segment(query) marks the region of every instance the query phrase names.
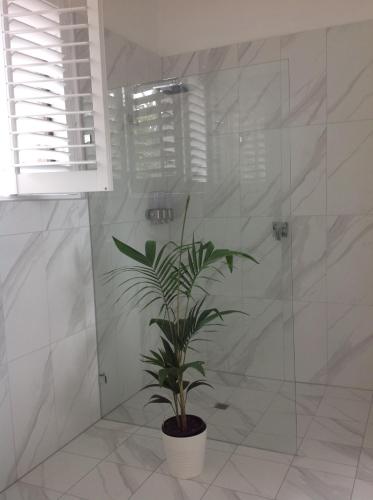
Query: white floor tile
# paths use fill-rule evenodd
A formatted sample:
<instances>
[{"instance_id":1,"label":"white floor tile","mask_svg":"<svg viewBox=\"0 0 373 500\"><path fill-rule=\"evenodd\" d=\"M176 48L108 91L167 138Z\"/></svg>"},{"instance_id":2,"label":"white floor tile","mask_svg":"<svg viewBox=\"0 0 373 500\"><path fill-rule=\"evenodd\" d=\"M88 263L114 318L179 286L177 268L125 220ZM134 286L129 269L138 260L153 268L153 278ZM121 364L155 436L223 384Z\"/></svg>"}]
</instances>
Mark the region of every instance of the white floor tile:
<instances>
[{"instance_id":1,"label":"white floor tile","mask_svg":"<svg viewBox=\"0 0 373 500\"><path fill-rule=\"evenodd\" d=\"M205 493L208 486L193 480L178 480L172 477L161 474L154 473L142 485L131 498L131 500L186 500L200 500Z\"/></svg>"},{"instance_id":2,"label":"white floor tile","mask_svg":"<svg viewBox=\"0 0 373 500\"><path fill-rule=\"evenodd\" d=\"M357 479L354 486L353 493L351 500L372 500L373 496L373 482L364 481L360 479Z\"/></svg>"},{"instance_id":3,"label":"white floor tile","mask_svg":"<svg viewBox=\"0 0 373 500\"><path fill-rule=\"evenodd\" d=\"M214 482L215 485L232 489L246 493L262 496L269 498L274 499L279 489L288 469L288 464L277 463L249 457L234 454L224 467Z\"/></svg>"},{"instance_id":4,"label":"white floor tile","mask_svg":"<svg viewBox=\"0 0 373 500\"><path fill-rule=\"evenodd\" d=\"M357 477L360 479L373 482L373 449L369 449L363 448L360 458L358 468Z\"/></svg>"},{"instance_id":5,"label":"white floor tile","mask_svg":"<svg viewBox=\"0 0 373 500\"><path fill-rule=\"evenodd\" d=\"M110 455L105 460L130 466L139 467L148 470L153 471L157 469L165 459L165 455L162 440L158 438L156 438L135 434L131 436Z\"/></svg>"},{"instance_id":6,"label":"white floor tile","mask_svg":"<svg viewBox=\"0 0 373 500\"><path fill-rule=\"evenodd\" d=\"M131 496L152 473L138 468L124 466L124 465L106 462L102 462L69 491L69 493L88 500L128 500Z\"/></svg>"},{"instance_id":7,"label":"white floor tile","mask_svg":"<svg viewBox=\"0 0 373 500\"><path fill-rule=\"evenodd\" d=\"M343 464L356 467L358 462L361 449L357 446L343 444L312 439L304 439L298 451L298 456L301 457L319 460L323 460L339 464Z\"/></svg>"},{"instance_id":8,"label":"white floor tile","mask_svg":"<svg viewBox=\"0 0 373 500\"><path fill-rule=\"evenodd\" d=\"M295 457L292 465L299 468L315 470L315 471L324 472L341 475L346 477L355 478L356 472L356 467L348 465L331 462L324 460L302 457Z\"/></svg>"},{"instance_id":9,"label":"white floor tile","mask_svg":"<svg viewBox=\"0 0 373 500\"><path fill-rule=\"evenodd\" d=\"M353 478L349 478L333 474L303 468L291 467L277 497L277 500L350 500L352 490L354 481Z\"/></svg>"},{"instance_id":10,"label":"white floor tile","mask_svg":"<svg viewBox=\"0 0 373 500\"><path fill-rule=\"evenodd\" d=\"M18 482L1 494L0 495L0 500L56 500L60 499L61 493L56 492L51 490L28 484L22 482Z\"/></svg>"},{"instance_id":11,"label":"white floor tile","mask_svg":"<svg viewBox=\"0 0 373 500\"><path fill-rule=\"evenodd\" d=\"M43 463L37 467L23 478L24 482L58 491L64 493L96 466L99 461L95 459L62 452L58 452Z\"/></svg>"},{"instance_id":12,"label":"white floor tile","mask_svg":"<svg viewBox=\"0 0 373 500\"><path fill-rule=\"evenodd\" d=\"M364 423L353 421L345 421L323 417L315 417L310 426L306 434L306 438L339 443L357 446L361 446L364 434Z\"/></svg>"},{"instance_id":13,"label":"white floor tile","mask_svg":"<svg viewBox=\"0 0 373 500\"><path fill-rule=\"evenodd\" d=\"M208 490L206 494L203 498L203 500L265 500L264 497L260 497L256 495L252 495L228 489L215 486L211 486Z\"/></svg>"},{"instance_id":14,"label":"white floor tile","mask_svg":"<svg viewBox=\"0 0 373 500\"><path fill-rule=\"evenodd\" d=\"M318 409L317 414L318 416L334 418L344 420L351 420L363 422L367 421L370 408L370 403L363 400L353 400L324 397Z\"/></svg>"},{"instance_id":15,"label":"white floor tile","mask_svg":"<svg viewBox=\"0 0 373 500\"><path fill-rule=\"evenodd\" d=\"M102 459L109 455L115 449L130 436L126 424L114 423L112 424L117 424L109 427L101 424L100 422L83 433L68 444L63 450L64 451L94 458Z\"/></svg>"},{"instance_id":16,"label":"white floor tile","mask_svg":"<svg viewBox=\"0 0 373 500\"><path fill-rule=\"evenodd\" d=\"M235 455L239 455L271 461L284 464L290 465L294 455L291 455L269 451L256 448L242 446L238 446L235 452Z\"/></svg>"}]
</instances>

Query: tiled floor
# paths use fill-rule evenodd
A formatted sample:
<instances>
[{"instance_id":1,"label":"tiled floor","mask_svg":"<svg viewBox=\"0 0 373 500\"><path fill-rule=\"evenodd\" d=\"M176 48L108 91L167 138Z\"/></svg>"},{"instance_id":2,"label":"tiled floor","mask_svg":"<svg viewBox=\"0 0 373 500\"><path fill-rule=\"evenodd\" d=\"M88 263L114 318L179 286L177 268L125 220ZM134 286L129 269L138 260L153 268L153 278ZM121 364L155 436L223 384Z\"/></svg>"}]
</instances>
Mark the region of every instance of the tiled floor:
<instances>
[{"instance_id":1,"label":"tiled floor","mask_svg":"<svg viewBox=\"0 0 373 500\"><path fill-rule=\"evenodd\" d=\"M189 394L189 412L201 416L208 424L209 437L233 443L293 454L296 450L296 419L295 384L278 380L250 377L222 372L210 371L207 378L213 385L213 389L206 387L200 387ZM137 393L114 410L106 417L110 420L136 424L156 428L160 427L165 417L164 412L168 410L161 405L151 405L144 408L144 404L148 401L151 390ZM302 394L299 398L300 410L309 412L321 401L323 394L318 386L307 387L308 393ZM303 417L299 419L302 430L307 423L307 418ZM227 405L226 409L222 410L215 407L218 402Z\"/></svg>"},{"instance_id":2,"label":"tiled floor","mask_svg":"<svg viewBox=\"0 0 373 500\"><path fill-rule=\"evenodd\" d=\"M319 397L313 387L299 387L298 411L303 411L302 431L297 456L262 450L242 445L235 445L209 439L205 470L201 476L191 480L177 480L169 476L159 431L124 423L102 420L71 442L62 450L51 457L2 494L0 500L72 500L76 499L95 500L249 500L373 500L373 411L370 392L326 387L325 393Z\"/></svg>"}]
</instances>

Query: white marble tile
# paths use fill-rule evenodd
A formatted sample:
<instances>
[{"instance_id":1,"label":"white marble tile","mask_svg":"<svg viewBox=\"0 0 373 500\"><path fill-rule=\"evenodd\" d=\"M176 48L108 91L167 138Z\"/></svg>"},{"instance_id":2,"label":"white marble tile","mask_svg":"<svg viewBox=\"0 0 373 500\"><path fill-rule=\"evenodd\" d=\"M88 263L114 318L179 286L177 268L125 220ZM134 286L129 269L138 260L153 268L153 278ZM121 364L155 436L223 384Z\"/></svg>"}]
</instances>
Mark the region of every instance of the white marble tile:
<instances>
[{"instance_id":1,"label":"white marble tile","mask_svg":"<svg viewBox=\"0 0 373 500\"><path fill-rule=\"evenodd\" d=\"M319 416L334 418L344 420L352 420L365 423L368 417L370 406L370 402L360 401L354 401L342 399L335 399L325 396L318 409L317 414Z\"/></svg>"},{"instance_id":2,"label":"white marble tile","mask_svg":"<svg viewBox=\"0 0 373 500\"><path fill-rule=\"evenodd\" d=\"M259 377L265 377L279 379L283 378L283 336L282 334L284 327L283 302L278 300L256 299L245 299L243 302L243 310L247 312L250 316L246 321L246 326L242 333L241 339L228 353L231 358L231 365L236 373L245 373L250 376ZM225 355L227 358L227 351Z\"/></svg>"},{"instance_id":3,"label":"white marble tile","mask_svg":"<svg viewBox=\"0 0 373 500\"><path fill-rule=\"evenodd\" d=\"M322 383L326 381L327 351L327 333L326 329L327 313L327 308L325 303L313 303L294 301L293 305L294 317L295 366L296 377L297 381Z\"/></svg>"},{"instance_id":4,"label":"white marble tile","mask_svg":"<svg viewBox=\"0 0 373 500\"><path fill-rule=\"evenodd\" d=\"M106 460L130 466L139 467L143 469L153 471L157 469L165 459L165 455L162 440L157 438L135 434L130 436L110 455L106 459Z\"/></svg>"},{"instance_id":5,"label":"white marble tile","mask_svg":"<svg viewBox=\"0 0 373 500\"><path fill-rule=\"evenodd\" d=\"M190 75L194 75L198 73L206 73L213 72L230 68L237 66L237 46L234 44L230 45L187 53L162 57L162 77L167 78L178 77Z\"/></svg>"},{"instance_id":6,"label":"white marble tile","mask_svg":"<svg viewBox=\"0 0 373 500\"><path fill-rule=\"evenodd\" d=\"M287 160L283 153L283 145L284 137L280 129L275 129L271 130L258 130L250 132L245 132L240 134L240 158L241 180L241 214L244 216L274 216L279 217L282 213L282 206L285 195L289 189L289 183L286 179L286 174L289 167Z\"/></svg>"},{"instance_id":7,"label":"white marble tile","mask_svg":"<svg viewBox=\"0 0 373 500\"><path fill-rule=\"evenodd\" d=\"M291 205L292 213L296 215L322 215L326 213L326 128L323 124L304 127L294 127L289 130L291 158Z\"/></svg>"},{"instance_id":8,"label":"white marble tile","mask_svg":"<svg viewBox=\"0 0 373 500\"><path fill-rule=\"evenodd\" d=\"M105 425L105 421L101 421L96 424L80 435L63 448L63 451L93 458L102 459L106 457L113 452L115 448L124 442L130 435L129 431L130 429L128 425L115 422L109 422L111 426Z\"/></svg>"},{"instance_id":9,"label":"white marble tile","mask_svg":"<svg viewBox=\"0 0 373 500\"><path fill-rule=\"evenodd\" d=\"M233 489L247 493L259 495L274 499L279 489L288 469L288 465L286 464L272 462L250 457L246 457L234 454L214 481L214 485Z\"/></svg>"},{"instance_id":10,"label":"white marble tile","mask_svg":"<svg viewBox=\"0 0 373 500\"><path fill-rule=\"evenodd\" d=\"M354 479L356 474L356 467L348 465L343 464L339 464L320 459L315 459L306 457L302 457L296 456L292 464L292 466L299 468L306 469L314 470L315 471L336 474Z\"/></svg>"},{"instance_id":11,"label":"white marble tile","mask_svg":"<svg viewBox=\"0 0 373 500\"><path fill-rule=\"evenodd\" d=\"M373 101L371 90L373 81L372 54L371 48L373 39L372 21L352 24L332 28L328 30L327 44L328 102L328 122L335 122L373 118Z\"/></svg>"},{"instance_id":12,"label":"white marble tile","mask_svg":"<svg viewBox=\"0 0 373 500\"><path fill-rule=\"evenodd\" d=\"M241 244L242 250L249 253L258 260L259 264L249 261L242 261L243 283L243 295L247 297L268 298L278 299L282 297L286 291L285 287L284 272L284 243L274 240L272 227L273 217L258 217L254 216L241 220Z\"/></svg>"},{"instance_id":13,"label":"white marble tile","mask_svg":"<svg viewBox=\"0 0 373 500\"><path fill-rule=\"evenodd\" d=\"M280 126L283 114L282 95L282 65L279 61L263 64L258 64L241 68L239 86L240 131L249 130L275 128Z\"/></svg>"},{"instance_id":14,"label":"white marble tile","mask_svg":"<svg viewBox=\"0 0 373 500\"><path fill-rule=\"evenodd\" d=\"M0 365L6 364L7 360L6 345L5 324L5 320L3 312L3 294L1 280L0 282Z\"/></svg>"},{"instance_id":15,"label":"white marble tile","mask_svg":"<svg viewBox=\"0 0 373 500\"><path fill-rule=\"evenodd\" d=\"M289 60L289 113L284 122L289 125L295 126L319 123L325 122L326 116L326 29L321 30L314 30L281 37L281 57Z\"/></svg>"},{"instance_id":16,"label":"white marble tile","mask_svg":"<svg viewBox=\"0 0 373 500\"><path fill-rule=\"evenodd\" d=\"M1 500L57 500L61 498L61 494L51 490L42 488L38 486L35 486L21 482L18 482L0 495Z\"/></svg>"},{"instance_id":17,"label":"white marble tile","mask_svg":"<svg viewBox=\"0 0 373 500\"><path fill-rule=\"evenodd\" d=\"M189 75L194 75L199 73L198 54L197 52L189 52L191 53L186 53L169 56L162 57L162 77L165 78L181 77Z\"/></svg>"},{"instance_id":18,"label":"white marble tile","mask_svg":"<svg viewBox=\"0 0 373 500\"><path fill-rule=\"evenodd\" d=\"M353 492L351 499L352 500L371 500L373 493L373 482L366 481L359 479L358 478L355 482Z\"/></svg>"},{"instance_id":19,"label":"white marble tile","mask_svg":"<svg viewBox=\"0 0 373 500\"><path fill-rule=\"evenodd\" d=\"M373 218L369 216L343 216L333 217L329 216L328 221L327 256L327 271L328 301L347 304L362 304L369 305L373 304L373 277L371 273L366 272L369 267L373 257Z\"/></svg>"},{"instance_id":20,"label":"white marble tile","mask_svg":"<svg viewBox=\"0 0 373 500\"><path fill-rule=\"evenodd\" d=\"M207 428L208 437L209 439L226 441L230 443L238 444L242 443L247 435L247 428L243 427L238 428L224 425L218 425L210 423Z\"/></svg>"},{"instance_id":21,"label":"white marble tile","mask_svg":"<svg viewBox=\"0 0 373 500\"><path fill-rule=\"evenodd\" d=\"M294 432L291 436L283 434L265 434L257 432L253 432L248 435L242 442L243 445L251 447L258 448L266 450L273 450L279 453L288 454L295 454L297 447L297 440L295 431L294 427Z\"/></svg>"},{"instance_id":22,"label":"white marble tile","mask_svg":"<svg viewBox=\"0 0 373 500\"><path fill-rule=\"evenodd\" d=\"M67 229L82 227L89 227L88 208L88 199L82 199L58 200L54 201L50 200L43 201L40 203L41 207L41 213L43 221L44 230Z\"/></svg>"},{"instance_id":23,"label":"white marble tile","mask_svg":"<svg viewBox=\"0 0 373 500\"><path fill-rule=\"evenodd\" d=\"M355 446L361 446L364 434L365 424L349 420L349 421L333 419L325 417L314 417L314 418L306 435L306 439L313 439Z\"/></svg>"},{"instance_id":24,"label":"white marble tile","mask_svg":"<svg viewBox=\"0 0 373 500\"><path fill-rule=\"evenodd\" d=\"M91 395L92 386L89 377L89 367L87 355L87 345L86 332L84 331L60 341L52 346L52 357L53 373L55 392L55 400L57 420L59 443L62 446L88 427L94 421L92 416L93 406L91 403ZM65 368L69 366L68 370Z\"/></svg>"},{"instance_id":25,"label":"white marble tile","mask_svg":"<svg viewBox=\"0 0 373 500\"><path fill-rule=\"evenodd\" d=\"M196 481L190 480L179 480L172 477L156 473L154 473L144 483L131 498L131 500L142 500L154 497L154 492L157 492L158 497L164 500L200 500L206 491L206 486Z\"/></svg>"},{"instance_id":26,"label":"white marble tile","mask_svg":"<svg viewBox=\"0 0 373 500\"><path fill-rule=\"evenodd\" d=\"M0 461L1 465L0 470L0 492L16 480L16 471L15 456L14 441L12 419L10 397L9 385L7 367L4 365L0 365L0 426L1 430L0 447Z\"/></svg>"},{"instance_id":27,"label":"white marble tile","mask_svg":"<svg viewBox=\"0 0 373 500\"><path fill-rule=\"evenodd\" d=\"M105 31L105 44L107 63L107 69L108 87L111 89L124 85L136 84L142 82L158 80L161 76L161 58L156 54L131 41L126 40L125 38L107 29Z\"/></svg>"},{"instance_id":28,"label":"white marble tile","mask_svg":"<svg viewBox=\"0 0 373 500\"><path fill-rule=\"evenodd\" d=\"M255 428L255 432L265 434L269 434L285 436L289 436L290 438L296 435L296 416L295 412L287 413L276 412L269 410L264 415L258 424Z\"/></svg>"},{"instance_id":29,"label":"white marble tile","mask_svg":"<svg viewBox=\"0 0 373 500\"><path fill-rule=\"evenodd\" d=\"M365 432L363 446L367 448L373 448L373 424L369 422Z\"/></svg>"},{"instance_id":30,"label":"white marble tile","mask_svg":"<svg viewBox=\"0 0 373 500\"><path fill-rule=\"evenodd\" d=\"M313 416L309 415L307 415L297 414L297 438L301 438L305 436L311 423L313 419Z\"/></svg>"},{"instance_id":31,"label":"white marble tile","mask_svg":"<svg viewBox=\"0 0 373 500\"><path fill-rule=\"evenodd\" d=\"M46 243L47 247L47 280L49 313L52 341L58 340L88 328L94 324L93 276L92 275L90 241L89 228L76 229L48 232Z\"/></svg>"},{"instance_id":32,"label":"white marble tile","mask_svg":"<svg viewBox=\"0 0 373 500\"><path fill-rule=\"evenodd\" d=\"M325 281L326 271L326 220L324 216L297 216L292 218L292 257L293 295L295 300L310 301L317 301L321 302L326 300L326 285Z\"/></svg>"},{"instance_id":33,"label":"white marble tile","mask_svg":"<svg viewBox=\"0 0 373 500\"><path fill-rule=\"evenodd\" d=\"M92 327L85 331L87 355L87 369L85 375L85 382L88 399L86 402L89 412L90 424L96 422L101 416L101 414L99 380L98 359L97 354L97 337L96 328Z\"/></svg>"},{"instance_id":34,"label":"white marble tile","mask_svg":"<svg viewBox=\"0 0 373 500\"><path fill-rule=\"evenodd\" d=\"M371 214L373 209L372 199L373 195L373 176L370 162L373 152L373 120L356 122L332 124L328 125L327 140L327 153L328 157L327 168L327 198L328 202L327 211L329 215L352 214Z\"/></svg>"},{"instance_id":35,"label":"white marble tile","mask_svg":"<svg viewBox=\"0 0 373 500\"><path fill-rule=\"evenodd\" d=\"M333 397L341 397L355 401L371 401L371 392L358 390L353 387L373 388L371 373L371 362L373 354L373 338L372 334L373 308L368 306L341 304L328 304L328 350L329 354L328 369L328 383L352 387L351 389L328 388L327 393Z\"/></svg>"},{"instance_id":36,"label":"white marble tile","mask_svg":"<svg viewBox=\"0 0 373 500\"><path fill-rule=\"evenodd\" d=\"M204 497L203 496L204 500L263 500L264 497L261 497L232 490L233 489L222 488L215 486L211 486Z\"/></svg>"},{"instance_id":37,"label":"white marble tile","mask_svg":"<svg viewBox=\"0 0 373 500\"><path fill-rule=\"evenodd\" d=\"M318 407L322 399L322 396L315 394L299 394L297 390L296 399L296 410L298 415L312 416L316 414Z\"/></svg>"},{"instance_id":38,"label":"white marble tile","mask_svg":"<svg viewBox=\"0 0 373 500\"><path fill-rule=\"evenodd\" d=\"M256 410L260 412L267 410L274 396L274 393L267 391L260 391L247 388L232 388L231 394L227 401L231 405L236 408L242 409L243 411L248 410Z\"/></svg>"},{"instance_id":39,"label":"white marble tile","mask_svg":"<svg viewBox=\"0 0 373 500\"><path fill-rule=\"evenodd\" d=\"M295 467L291 467L285 480L277 497L278 500L323 500L324 498L330 500L349 500L350 498L354 482L353 478L349 478L331 473L317 471L310 469Z\"/></svg>"},{"instance_id":40,"label":"white marble tile","mask_svg":"<svg viewBox=\"0 0 373 500\"><path fill-rule=\"evenodd\" d=\"M56 453L29 473L23 479L24 482L37 486L50 489L64 493L82 478L98 464L99 460L67 453L61 451Z\"/></svg>"},{"instance_id":41,"label":"white marble tile","mask_svg":"<svg viewBox=\"0 0 373 500\"><path fill-rule=\"evenodd\" d=\"M250 41L238 44L238 62L240 66L246 66L252 64L261 64L280 60L281 56L280 45L280 37L266 38L268 39Z\"/></svg>"},{"instance_id":42,"label":"white marble tile","mask_svg":"<svg viewBox=\"0 0 373 500\"><path fill-rule=\"evenodd\" d=\"M78 497L70 495L64 495L58 500L84 500L86 499L82 499Z\"/></svg>"},{"instance_id":43,"label":"white marble tile","mask_svg":"<svg viewBox=\"0 0 373 500\"><path fill-rule=\"evenodd\" d=\"M357 478L359 479L373 482L373 448L363 448L360 456L357 473Z\"/></svg>"},{"instance_id":44,"label":"white marble tile","mask_svg":"<svg viewBox=\"0 0 373 500\"><path fill-rule=\"evenodd\" d=\"M237 52L237 46L234 44L214 48L202 50L197 52L198 63L199 69L198 73L204 73L223 70L230 68L234 68L238 65Z\"/></svg>"},{"instance_id":45,"label":"white marble tile","mask_svg":"<svg viewBox=\"0 0 373 500\"><path fill-rule=\"evenodd\" d=\"M129 467L114 463L103 462L94 469L69 490L69 493L88 500L128 500L148 477L151 472L137 468ZM157 492L153 491L153 495Z\"/></svg>"},{"instance_id":46,"label":"white marble tile","mask_svg":"<svg viewBox=\"0 0 373 500\"><path fill-rule=\"evenodd\" d=\"M225 71L209 73L200 77L200 81L204 92L205 104L205 111L207 130L210 133L226 133L238 130L238 112L239 108L238 93L238 86L239 74L237 69L230 69Z\"/></svg>"},{"instance_id":47,"label":"white marble tile","mask_svg":"<svg viewBox=\"0 0 373 500\"><path fill-rule=\"evenodd\" d=\"M7 355L9 361L47 345L49 341L49 333L47 303L47 294L45 264L45 242L43 232L0 237L0 277L2 281L3 295L3 311L5 323L5 332L7 348Z\"/></svg>"},{"instance_id":48,"label":"white marble tile","mask_svg":"<svg viewBox=\"0 0 373 500\"><path fill-rule=\"evenodd\" d=\"M264 450L240 445L242 446L238 446L234 453L236 455L246 456L263 460L290 465L292 461L293 457L294 456L283 453L276 453L278 452Z\"/></svg>"},{"instance_id":49,"label":"white marble tile","mask_svg":"<svg viewBox=\"0 0 373 500\"><path fill-rule=\"evenodd\" d=\"M305 438L298 450L298 456L301 457L316 460L321 460L334 463L347 465L356 468L359 459L360 451L360 447L358 446L343 444L330 441L322 441L315 439Z\"/></svg>"},{"instance_id":50,"label":"white marble tile","mask_svg":"<svg viewBox=\"0 0 373 500\"><path fill-rule=\"evenodd\" d=\"M230 404L230 407L224 410L218 410L208 419L213 425L222 426L222 427L227 426L227 427L231 426L238 429L246 429L247 432L254 429L258 423L262 416L262 413L259 411L247 408L237 407Z\"/></svg>"},{"instance_id":51,"label":"white marble tile","mask_svg":"<svg viewBox=\"0 0 373 500\"><path fill-rule=\"evenodd\" d=\"M253 377L245 376L239 383L240 387L246 388L252 390L262 391L277 392L280 388L282 384L282 380L269 379L257 377ZM239 384L234 383L235 386Z\"/></svg>"},{"instance_id":52,"label":"white marble tile","mask_svg":"<svg viewBox=\"0 0 373 500\"><path fill-rule=\"evenodd\" d=\"M149 406L143 409L134 408L130 407L125 404L122 404L109 413L104 416L110 420L118 422L123 422L130 423L134 425L155 426L158 422L162 422L164 418L164 414L162 409L154 405Z\"/></svg>"},{"instance_id":53,"label":"white marble tile","mask_svg":"<svg viewBox=\"0 0 373 500\"><path fill-rule=\"evenodd\" d=\"M240 213L240 180L239 157L239 140L237 134L224 134L220 135L212 135L208 137L207 145L208 171L208 180L204 189L203 204L203 213L205 217L239 217Z\"/></svg>"},{"instance_id":54,"label":"white marble tile","mask_svg":"<svg viewBox=\"0 0 373 500\"><path fill-rule=\"evenodd\" d=\"M325 386L325 397L329 398L328 397L336 399L344 399L356 401L360 401L371 402L372 398L372 391L368 390L352 388L331 386Z\"/></svg>"},{"instance_id":55,"label":"white marble tile","mask_svg":"<svg viewBox=\"0 0 373 500\"><path fill-rule=\"evenodd\" d=\"M37 232L43 230L43 225L41 213L40 203L33 201L6 201L0 202L0 235L7 235L32 232Z\"/></svg>"},{"instance_id":56,"label":"white marble tile","mask_svg":"<svg viewBox=\"0 0 373 500\"><path fill-rule=\"evenodd\" d=\"M43 348L9 363L9 373L16 455L18 476L21 476L38 464L58 448L57 435L57 428L54 401L53 375L50 348Z\"/></svg>"}]
</instances>

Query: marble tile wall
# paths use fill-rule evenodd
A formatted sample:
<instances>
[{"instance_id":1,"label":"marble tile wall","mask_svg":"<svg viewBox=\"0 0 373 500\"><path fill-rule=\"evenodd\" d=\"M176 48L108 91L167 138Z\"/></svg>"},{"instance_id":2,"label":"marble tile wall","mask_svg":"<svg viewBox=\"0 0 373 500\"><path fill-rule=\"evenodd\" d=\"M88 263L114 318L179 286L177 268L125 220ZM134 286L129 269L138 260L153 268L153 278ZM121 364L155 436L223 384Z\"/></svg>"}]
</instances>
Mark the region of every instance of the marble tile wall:
<instances>
[{"instance_id":1,"label":"marble tile wall","mask_svg":"<svg viewBox=\"0 0 373 500\"><path fill-rule=\"evenodd\" d=\"M88 199L71 199L55 201L32 201L0 202L0 429L0 491L34 467L93 423L100 417L95 309ZM105 35L109 87L153 79L160 64L149 52L106 30ZM105 223L108 216L112 222L117 214L125 214L127 207L114 200L104 212L97 210ZM128 369L128 375L136 376L136 371ZM98 208L103 199L97 194ZM94 246L94 257L101 247ZM97 300L100 307L102 295L98 294ZM116 221L125 221L118 215Z\"/></svg>"},{"instance_id":2,"label":"marble tile wall","mask_svg":"<svg viewBox=\"0 0 373 500\"><path fill-rule=\"evenodd\" d=\"M147 239L168 240L169 231L167 226L154 229L145 219L145 212L153 191L166 191L165 186L157 180L145 179L134 186L128 168L128 158L123 132L125 112L120 87L161 79L161 60L159 56L129 41L118 35L106 30L105 35L108 82L108 87L113 90L110 94L109 104L112 121L116 124L117 136L112 132L114 191L109 193L90 193L89 203L96 312L96 319L99 371L107 376L107 383L101 385L101 405L102 415L106 414L141 388L143 384L140 354L153 340L142 334L146 331L147 319L138 309L126 303L126 296L120 302L116 302L119 297L117 282L104 283L104 273L125 263L120 253L114 246L112 236L122 239L135 246L144 244Z\"/></svg>"},{"instance_id":3,"label":"marble tile wall","mask_svg":"<svg viewBox=\"0 0 373 500\"><path fill-rule=\"evenodd\" d=\"M254 367L268 363L266 376L279 376L282 372L278 365L280 348L270 333L278 317L277 329L283 329L287 300L293 298L296 377L299 381L373 389L373 203L373 181L371 163L373 148L373 102L371 89L373 84L373 21L364 22L162 58L163 77L182 77L183 81L192 82L198 74L201 81L214 82L212 105L214 120L207 134L214 134L214 143L224 150L238 140L239 170L234 168L235 156L231 150L225 164L226 176L220 175L216 187L213 175L203 190L189 183L181 190L179 181L174 192L197 191L190 226L198 227L204 237L217 238L228 230L230 245L250 250L262 261L259 267L243 265L234 287L236 305L245 302L252 317L244 328L240 322L228 326L231 336L222 335L208 353L213 368L222 367L227 371L262 376ZM290 220L292 241L291 248L273 241L270 224L275 217ZM252 175L259 164L259 147L265 150L266 182ZM216 296L232 295L232 287L228 286ZM292 283L285 277L291 268Z\"/></svg>"},{"instance_id":4,"label":"marble tile wall","mask_svg":"<svg viewBox=\"0 0 373 500\"><path fill-rule=\"evenodd\" d=\"M97 376L96 338L88 206L86 198L54 201L9 201L0 203L0 426L2 430L0 440L0 491L30 470L97 420L100 416L99 394Z\"/></svg>"}]
</instances>

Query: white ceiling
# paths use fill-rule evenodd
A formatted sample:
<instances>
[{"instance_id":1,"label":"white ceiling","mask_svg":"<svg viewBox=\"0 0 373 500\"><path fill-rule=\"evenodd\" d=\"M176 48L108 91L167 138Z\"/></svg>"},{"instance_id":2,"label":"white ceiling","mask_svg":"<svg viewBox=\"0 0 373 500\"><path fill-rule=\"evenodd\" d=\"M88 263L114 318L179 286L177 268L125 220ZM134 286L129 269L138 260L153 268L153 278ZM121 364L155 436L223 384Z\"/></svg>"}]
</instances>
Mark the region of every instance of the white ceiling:
<instances>
[{"instance_id":1,"label":"white ceiling","mask_svg":"<svg viewBox=\"0 0 373 500\"><path fill-rule=\"evenodd\" d=\"M268 37L369 19L373 19L373 0L104 0L105 23L108 28L162 55L170 55L243 41Z\"/></svg>"}]
</instances>

